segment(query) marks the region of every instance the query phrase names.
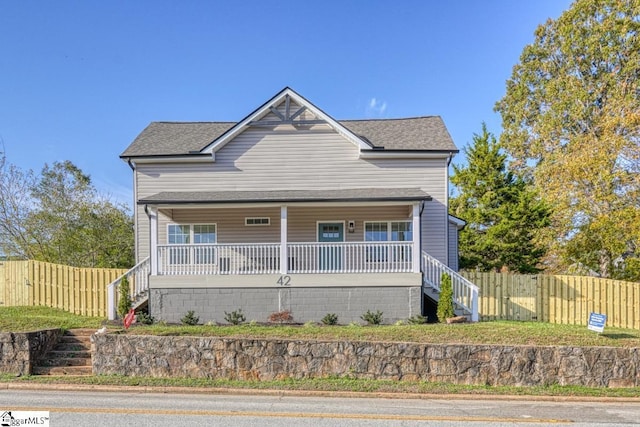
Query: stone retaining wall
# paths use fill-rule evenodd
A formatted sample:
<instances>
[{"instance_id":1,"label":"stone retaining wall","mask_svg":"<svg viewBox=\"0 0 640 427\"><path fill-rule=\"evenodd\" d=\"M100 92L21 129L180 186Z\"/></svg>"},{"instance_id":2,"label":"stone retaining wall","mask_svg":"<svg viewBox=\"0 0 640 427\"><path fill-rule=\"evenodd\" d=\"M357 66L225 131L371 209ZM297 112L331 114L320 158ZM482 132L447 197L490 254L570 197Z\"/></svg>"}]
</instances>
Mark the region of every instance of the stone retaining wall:
<instances>
[{"instance_id":1,"label":"stone retaining wall","mask_svg":"<svg viewBox=\"0 0 640 427\"><path fill-rule=\"evenodd\" d=\"M95 337L93 359L93 374L114 374L134 376L214 378L265 380L281 378L308 378L338 376L372 379L415 380L435 381L462 384L531 386L556 384L607 387L629 387L640 386L640 349L601 347L556 347L416 344L407 343L325 342L293 340L235 339L208 337L169 337L122 335L101 335Z\"/></svg>"},{"instance_id":2,"label":"stone retaining wall","mask_svg":"<svg viewBox=\"0 0 640 427\"><path fill-rule=\"evenodd\" d=\"M0 333L0 373L7 373L19 375L27 375L32 373L32 368L37 360L49 351L58 341L63 332L59 329L50 329L40 331L16 333L12 332Z\"/></svg>"}]
</instances>

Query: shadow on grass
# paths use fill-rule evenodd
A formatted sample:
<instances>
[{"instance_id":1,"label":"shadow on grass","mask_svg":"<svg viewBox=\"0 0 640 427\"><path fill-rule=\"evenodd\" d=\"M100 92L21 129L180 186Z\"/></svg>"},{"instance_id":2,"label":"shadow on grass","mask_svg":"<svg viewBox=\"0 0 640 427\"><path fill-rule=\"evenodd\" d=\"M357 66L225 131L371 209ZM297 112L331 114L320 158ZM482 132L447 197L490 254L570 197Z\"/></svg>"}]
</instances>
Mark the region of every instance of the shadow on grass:
<instances>
[{"instance_id":1,"label":"shadow on grass","mask_svg":"<svg viewBox=\"0 0 640 427\"><path fill-rule=\"evenodd\" d=\"M602 333L601 336L612 339L633 339L638 338L638 336L624 333Z\"/></svg>"}]
</instances>

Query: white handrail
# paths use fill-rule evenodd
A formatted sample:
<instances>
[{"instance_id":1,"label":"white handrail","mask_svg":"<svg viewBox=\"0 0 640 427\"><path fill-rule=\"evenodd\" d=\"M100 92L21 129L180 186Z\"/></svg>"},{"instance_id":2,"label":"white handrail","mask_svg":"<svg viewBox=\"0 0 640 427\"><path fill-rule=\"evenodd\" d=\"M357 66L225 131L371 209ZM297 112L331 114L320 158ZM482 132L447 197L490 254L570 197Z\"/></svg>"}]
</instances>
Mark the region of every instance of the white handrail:
<instances>
[{"instance_id":1,"label":"white handrail","mask_svg":"<svg viewBox=\"0 0 640 427\"><path fill-rule=\"evenodd\" d=\"M451 278L453 290L454 302L461 307L471 313L471 321L476 323L479 319L478 306L479 288L467 279L438 260L425 252L422 252L422 264L423 278L425 285L430 286L440 292L441 279L443 274L448 274Z\"/></svg>"},{"instance_id":2,"label":"white handrail","mask_svg":"<svg viewBox=\"0 0 640 427\"><path fill-rule=\"evenodd\" d=\"M412 242L343 242L337 243L318 242L288 243L286 252L288 258L287 273L389 273L412 272L412 260L413 247ZM280 274L280 243L266 243L262 244L209 244L158 245L158 275L207 275L230 274L234 275L255 274Z\"/></svg>"},{"instance_id":3,"label":"white handrail","mask_svg":"<svg viewBox=\"0 0 640 427\"><path fill-rule=\"evenodd\" d=\"M107 309L109 321L117 318L117 309L116 311L117 301L118 289L123 278L127 277L130 287L129 297L133 301L148 292L150 267L149 257L147 257L133 267L108 285L107 290Z\"/></svg>"},{"instance_id":4,"label":"white handrail","mask_svg":"<svg viewBox=\"0 0 640 427\"><path fill-rule=\"evenodd\" d=\"M279 244L264 243L266 244L204 244L158 245L158 275L205 275L228 274L235 275L258 274L276 274L279 270Z\"/></svg>"},{"instance_id":5,"label":"white handrail","mask_svg":"<svg viewBox=\"0 0 640 427\"><path fill-rule=\"evenodd\" d=\"M289 272L294 273L312 274L331 273L395 273L412 272L412 256L413 246L412 242L354 242L334 243L313 242L309 243L288 243Z\"/></svg>"}]
</instances>

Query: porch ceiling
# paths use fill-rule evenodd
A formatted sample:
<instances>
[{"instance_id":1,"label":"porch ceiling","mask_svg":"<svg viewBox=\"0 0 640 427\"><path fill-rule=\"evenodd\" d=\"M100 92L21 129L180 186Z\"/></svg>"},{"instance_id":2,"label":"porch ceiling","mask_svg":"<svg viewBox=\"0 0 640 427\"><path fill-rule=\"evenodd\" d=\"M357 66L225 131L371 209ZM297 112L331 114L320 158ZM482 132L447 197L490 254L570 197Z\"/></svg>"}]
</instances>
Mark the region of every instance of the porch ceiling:
<instances>
[{"instance_id":1,"label":"porch ceiling","mask_svg":"<svg viewBox=\"0 0 640 427\"><path fill-rule=\"evenodd\" d=\"M223 191L201 192L162 192L139 200L137 204L162 205L193 204L228 203L281 203L304 202L391 202L432 200L431 196L417 188L362 188L358 189L322 190L282 190L260 191Z\"/></svg>"}]
</instances>

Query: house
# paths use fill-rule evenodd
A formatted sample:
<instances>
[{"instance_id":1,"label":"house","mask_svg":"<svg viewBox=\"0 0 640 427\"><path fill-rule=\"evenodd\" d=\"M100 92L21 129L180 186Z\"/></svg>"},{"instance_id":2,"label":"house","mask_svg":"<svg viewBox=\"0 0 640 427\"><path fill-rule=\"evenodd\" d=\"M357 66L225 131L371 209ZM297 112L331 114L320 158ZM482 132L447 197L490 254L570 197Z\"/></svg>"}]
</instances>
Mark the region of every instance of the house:
<instances>
[{"instance_id":1,"label":"house","mask_svg":"<svg viewBox=\"0 0 640 427\"><path fill-rule=\"evenodd\" d=\"M238 122L182 123L152 122L120 156L132 169L134 177L136 255L138 263L128 274L132 297L148 306L152 317L176 323L191 309L204 321L224 322L225 313L241 309L248 320L265 321L273 313L290 310L295 322L318 321L329 313L337 313L340 324L359 320L365 311L382 311L386 323L425 313L425 304L436 298L442 272L453 276L457 307L477 321L477 288L457 274L457 231L464 223L448 214L448 167L452 157L458 152L440 116L399 119L369 120L336 120L290 88L285 88ZM118 280L109 287L110 317L115 318Z\"/></svg>"}]
</instances>

